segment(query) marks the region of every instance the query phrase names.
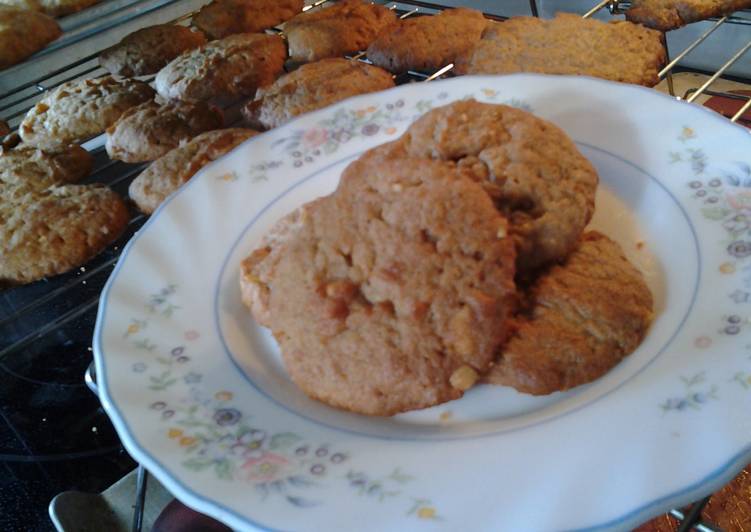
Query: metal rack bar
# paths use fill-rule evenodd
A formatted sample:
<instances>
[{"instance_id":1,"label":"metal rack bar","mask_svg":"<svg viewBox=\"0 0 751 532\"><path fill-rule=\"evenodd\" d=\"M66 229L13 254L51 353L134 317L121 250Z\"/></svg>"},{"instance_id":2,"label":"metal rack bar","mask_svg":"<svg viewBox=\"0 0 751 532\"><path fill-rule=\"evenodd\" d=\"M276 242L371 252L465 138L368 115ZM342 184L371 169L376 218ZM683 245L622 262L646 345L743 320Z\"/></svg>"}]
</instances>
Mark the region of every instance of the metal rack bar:
<instances>
[{"instance_id":1,"label":"metal rack bar","mask_svg":"<svg viewBox=\"0 0 751 532\"><path fill-rule=\"evenodd\" d=\"M611 4L612 0L601 0L598 4L584 14L582 18L589 18L602 9Z\"/></svg>"},{"instance_id":2,"label":"metal rack bar","mask_svg":"<svg viewBox=\"0 0 751 532\"><path fill-rule=\"evenodd\" d=\"M740 109L731 119L732 122L737 122L750 108L751 110L751 97L746 97L747 101L746 102Z\"/></svg>"},{"instance_id":3,"label":"metal rack bar","mask_svg":"<svg viewBox=\"0 0 751 532\"><path fill-rule=\"evenodd\" d=\"M139 464L138 468L137 479L136 500L134 508L134 512L132 526L132 532L141 532L143 524L143 518L145 503L145 497L147 489L148 473L146 469L141 465Z\"/></svg>"},{"instance_id":4,"label":"metal rack bar","mask_svg":"<svg viewBox=\"0 0 751 532\"><path fill-rule=\"evenodd\" d=\"M668 73L684 58L702 43L715 31L729 19L726 15L714 23L714 25L705 32L672 60L658 73L659 77L662 78Z\"/></svg>"},{"instance_id":5,"label":"metal rack bar","mask_svg":"<svg viewBox=\"0 0 751 532\"><path fill-rule=\"evenodd\" d=\"M716 72L695 92L686 100L689 102L693 102L729 68L739 60L751 47L751 40L750 42L739 50Z\"/></svg>"}]
</instances>

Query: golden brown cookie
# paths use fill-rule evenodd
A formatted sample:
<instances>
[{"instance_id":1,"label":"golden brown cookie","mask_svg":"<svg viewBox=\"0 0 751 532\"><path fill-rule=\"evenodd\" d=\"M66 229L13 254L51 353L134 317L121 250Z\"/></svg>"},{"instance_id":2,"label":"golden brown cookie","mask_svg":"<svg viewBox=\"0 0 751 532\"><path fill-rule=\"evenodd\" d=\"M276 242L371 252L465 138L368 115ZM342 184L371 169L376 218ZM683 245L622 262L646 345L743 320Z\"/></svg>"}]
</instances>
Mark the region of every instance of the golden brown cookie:
<instances>
[{"instance_id":1,"label":"golden brown cookie","mask_svg":"<svg viewBox=\"0 0 751 532\"><path fill-rule=\"evenodd\" d=\"M599 180L594 168L563 131L556 126L527 112L503 105L486 104L467 99L431 110L413 123L399 140L374 150L374 154L391 157L394 151L403 151L398 156L450 160L472 170L498 208L509 220L512 234L516 242L518 258L517 268L524 273L552 261L563 259L574 249L581 233L593 214L596 188Z\"/></svg>"},{"instance_id":2,"label":"golden brown cookie","mask_svg":"<svg viewBox=\"0 0 751 532\"><path fill-rule=\"evenodd\" d=\"M252 127L267 129L277 127L297 116L332 104L352 96L386 89L395 86L391 74L380 68L358 61L339 58L331 58L304 65L291 73L284 75L271 85L258 91L256 98L243 108L243 115Z\"/></svg>"},{"instance_id":3,"label":"golden brown cookie","mask_svg":"<svg viewBox=\"0 0 751 532\"><path fill-rule=\"evenodd\" d=\"M534 17L516 17L504 22L489 24L482 37L470 50L457 59L456 72L460 74L502 74L522 72L569 75L587 75L615 81L651 86L659 83L658 72L667 59L661 33L626 21L607 23L592 19L585 19L573 14L559 13L554 19L545 20Z\"/></svg>"},{"instance_id":4,"label":"golden brown cookie","mask_svg":"<svg viewBox=\"0 0 751 532\"><path fill-rule=\"evenodd\" d=\"M150 214L172 193L185 183L204 166L227 153L244 141L258 133L252 130L235 128L208 132L199 135L189 142L172 150L148 166L130 185L129 194L142 212Z\"/></svg>"},{"instance_id":5,"label":"golden brown cookie","mask_svg":"<svg viewBox=\"0 0 751 532\"><path fill-rule=\"evenodd\" d=\"M719 530L730 532L745 532L751 530L751 464L743 470L729 483L719 491L712 495L702 512L702 518L705 522L712 523Z\"/></svg>"},{"instance_id":6,"label":"golden brown cookie","mask_svg":"<svg viewBox=\"0 0 751 532\"><path fill-rule=\"evenodd\" d=\"M394 13L382 5L366 3L361 0L344 0L337 2L330 2L321 9L309 11L298 15L283 25L288 42L290 59L296 62L310 62L325 58L342 56L365 50L381 31L396 20Z\"/></svg>"},{"instance_id":7,"label":"golden brown cookie","mask_svg":"<svg viewBox=\"0 0 751 532\"><path fill-rule=\"evenodd\" d=\"M155 92L148 84L135 80L117 80L111 76L104 76L99 78L73 81L64 83L45 95L36 105L29 110L19 127L19 135L27 144L47 150L54 150L66 145L79 143L102 133L110 126L116 122L127 109L153 98Z\"/></svg>"},{"instance_id":8,"label":"golden brown cookie","mask_svg":"<svg viewBox=\"0 0 751 532\"><path fill-rule=\"evenodd\" d=\"M398 21L380 34L367 48L367 57L374 64L395 73L402 73L410 70L428 72L433 72L455 61L459 55L466 52L475 42L479 41L488 22L480 12L472 9L460 8L445 10L434 16L416 16Z\"/></svg>"},{"instance_id":9,"label":"golden brown cookie","mask_svg":"<svg viewBox=\"0 0 751 532\"><path fill-rule=\"evenodd\" d=\"M741 9L751 8L751 0L633 0L630 7L626 13L626 19L662 31L667 31L676 29L690 23L714 17L719 17L730 14Z\"/></svg>"},{"instance_id":10,"label":"golden brown cookie","mask_svg":"<svg viewBox=\"0 0 751 532\"><path fill-rule=\"evenodd\" d=\"M63 273L88 261L121 235L128 223L128 210L122 199L114 192L106 188L83 185L71 185L47 187L26 184L15 186L24 188L21 192L6 195L6 191L1 186L0 211L0 282L13 284L28 283L45 277Z\"/></svg>"},{"instance_id":11,"label":"golden brown cookie","mask_svg":"<svg viewBox=\"0 0 751 532\"><path fill-rule=\"evenodd\" d=\"M151 101L130 109L124 113L116 123L107 130L106 150L110 158L132 163L155 160L201 133L221 128L223 124L223 115L219 109L204 102L191 103L181 102L170 102L161 104Z\"/></svg>"},{"instance_id":12,"label":"golden brown cookie","mask_svg":"<svg viewBox=\"0 0 751 532\"><path fill-rule=\"evenodd\" d=\"M3 149L0 155L0 183L7 185L12 185L34 183L42 188L54 185L75 183L82 180L90 174L94 163L92 155L84 149L76 145L68 146L57 152L45 152L34 147L21 144L11 149Z\"/></svg>"},{"instance_id":13,"label":"golden brown cookie","mask_svg":"<svg viewBox=\"0 0 751 532\"><path fill-rule=\"evenodd\" d=\"M207 43L204 34L186 27L172 24L161 24L140 29L126 36L117 44L103 51L99 56L99 64L112 74L128 77L142 76L156 73L183 52L197 47Z\"/></svg>"},{"instance_id":14,"label":"golden brown cookie","mask_svg":"<svg viewBox=\"0 0 751 532\"><path fill-rule=\"evenodd\" d=\"M214 0L202 8L192 19L192 24L201 30L211 39L219 39L236 33L255 33L276 26L300 13L304 5L304 0Z\"/></svg>"},{"instance_id":15,"label":"golden brown cookie","mask_svg":"<svg viewBox=\"0 0 751 532\"><path fill-rule=\"evenodd\" d=\"M637 348L644 337L652 319L653 299L641 273L625 258L619 245L602 234L592 231L583 235L577 249L560 265L553 266L536 280L529 293L529 312L518 317L516 332L502 350L500 357L486 377L487 382L513 387L523 393L542 395L572 388L599 378Z\"/></svg>"},{"instance_id":16,"label":"golden brown cookie","mask_svg":"<svg viewBox=\"0 0 751 532\"><path fill-rule=\"evenodd\" d=\"M271 84L282 72L286 56L286 48L281 37L276 35L258 34L236 34L217 41L212 41L201 47L184 53L172 61L157 74L155 82L156 89L162 97L169 100L198 101L212 101L220 104L231 102L243 97L253 96L258 88Z\"/></svg>"},{"instance_id":17,"label":"golden brown cookie","mask_svg":"<svg viewBox=\"0 0 751 532\"><path fill-rule=\"evenodd\" d=\"M72 14L92 6L100 2L100 0L40 0L40 3L44 12L50 16L55 17L61 17Z\"/></svg>"},{"instance_id":18,"label":"golden brown cookie","mask_svg":"<svg viewBox=\"0 0 751 532\"><path fill-rule=\"evenodd\" d=\"M60 36L62 32L58 24L51 18L43 13L22 9L7 7L0 7L0 69L6 68L22 61L34 53L40 50Z\"/></svg>"},{"instance_id":19,"label":"golden brown cookie","mask_svg":"<svg viewBox=\"0 0 751 532\"><path fill-rule=\"evenodd\" d=\"M247 298L261 297L250 309L269 309L258 317L270 327L279 343L286 368L292 380L309 396L335 407L371 415L386 415L427 407L460 397L489 366L508 330L505 324L515 304L514 267L514 243L507 236L507 223L480 186L450 162L411 159L383 161L366 158L352 163L344 172L337 192L305 206L298 214L283 219L282 226L242 263L241 285Z\"/></svg>"},{"instance_id":20,"label":"golden brown cookie","mask_svg":"<svg viewBox=\"0 0 751 532\"><path fill-rule=\"evenodd\" d=\"M8 7L39 12L43 12L42 4L40 0L0 0L0 8Z\"/></svg>"}]
</instances>

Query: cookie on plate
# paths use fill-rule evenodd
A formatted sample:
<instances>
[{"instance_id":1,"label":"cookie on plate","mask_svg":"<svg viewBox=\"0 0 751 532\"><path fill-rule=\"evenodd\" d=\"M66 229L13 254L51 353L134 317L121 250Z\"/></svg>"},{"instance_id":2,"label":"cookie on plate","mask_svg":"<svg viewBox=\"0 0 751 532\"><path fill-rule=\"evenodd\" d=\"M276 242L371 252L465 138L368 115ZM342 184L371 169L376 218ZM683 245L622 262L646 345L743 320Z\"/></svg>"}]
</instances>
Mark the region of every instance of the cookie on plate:
<instances>
[{"instance_id":1,"label":"cookie on plate","mask_svg":"<svg viewBox=\"0 0 751 532\"><path fill-rule=\"evenodd\" d=\"M741 9L751 8L751 0L633 0L630 7L626 12L626 18L630 21L642 24L651 28L663 31L667 31L679 28L690 23L714 17L719 17L730 14Z\"/></svg>"},{"instance_id":2,"label":"cookie on plate","mask_svg":"<svg viewBox=\"0 0 751 532\"><path fill-rule=\"evenodd\" d=\"M169 102L162 104L151 101L130 109L124 113L116 123L107 130L106 150L110 158L132 163L155 160L201 133L221 128L223 124L223 113L217 108L204 102L191 103L181 102Z\"/></svg>"},{"instance_id":3,"label":"cookie on plate","mask_svg":"<svg viewBox=\"0 0 751 532\"><path fill-rule=\"evenodd\" d=\"M62 146L79 143L102 133L119 119L127 109L153 98L155 92L148 84L135 80L117 80L111 76L105 76L98 78L72 81L64 83L45 95L37 104L28 111L18 130L21 137L25 143L47 150L55 150Z\"/></svg>"},{"instance_id":4,"label":"cookie on plate","mask_svg":"<svg viewBox=\"0 0 751 532\"><path fill-rule=\"evenodd\" d=\"M271 85L258 91L256 98L245 106L241 112L252 127L267 129L277 127L297 116L329 105L355 95L378 91L393 87L394 83L391 74L380 68L359 61L340 58L331 58L303 65L294 71L281 77Z\"/></svg>"},{"instance_id":5,"label":"cookie on plate","mask_svg":"<svg viewBox=\"0 0 751 532\"><path fill-rule=\"evenodd\" d=\"M57 152L46 152L31 146L21 144L11 149L3 149L0 155L0 183L7 185L13 185L33 183L43 187L61 184L70 184L80 181L89 175L94 165L93 157L89 152L77 145L68 146Z\"/></svg>"},{"instance_id":6,"label":"cookie on plate","mask_svg":"<svg viewBox=\"0 0 751 532\"><path fill-rule=\"evenodd\" d=\"M641 273L625 258L619 245L600 233L588 232L583 235L577 248L563 263L542 274L530 289L528 314L519 316L516 331L504 347L498 360L486 377L486 382L513 387L523 393L542 395L571 388L595 380L607 372L638 347L645 335L653 316L653 297Z\"/></svg>"},{"instance_id":7,"label":"cookie on plate","mask_svg":"<svg viewBox=\"0 0 751 532\"><path fill-rule=\"evenodd\" d=\"M343 0L316 10L312 10L298 15L284 24L284 31L288 42L290 59L295 62L311 62L325 58L342 56L365 50L381 31L396 20L394 13L382 5L366 3L361 0Z\"/></svg>"},{"instance_id":8,"label":"cookie on plate","mask_svg":"<svg viewBox=\"0 0 751 532\"><path fill-rule=\"evenodd\" d=\"M38 184L15 185L16 191L0 202L0 283L19 284L28 283L45 277L63 273L84 263L95 256L123 233L128 221L128 210L122 199L110 189L96 186L72 185L45 187Z\"/></svg>"},{"instance_id":9,"label":"cookie on plate","mask_svg":"<svg viewBox=\"0 0 751 532\"><path fill-rule=\"evenodd\" d=\"M428 72L433 72L455 61L458 56L466 51L479 40L488 22L480 11L464 8L445 10L434 16L416 16L398 21L380 34L367 48L367 57L374 64L395 73L402 73L410 70Z\"/></svg>"},{"instance_id":10,"label":"cookie on plate","mask_svg":"<svg viewBox=\"0 0 751 532\"><path fill-rule=\"evenodd\" d=\"M220 104L229 103L243 97L252 97L258 88L271 84L282 72L286 56L286 48L283 40L279 35L257 34L235 34L220 40L212 41L203 46L184 53L165 66L156 76L155 85L157 92L164 98L169 100L198 101L212 101Z\"/></svg>"},{"instance_id":11,"label":"cookie on plate","mask_svg":"<svg viewBox=\"0 0 751 532\"><path fill-rule=\"evenodd\" d=\"M192 24L201 30L211 39L219 39L235 33L255 33L276 26L300 13L304 6L304 0L214 0L205 6L192 18Z\"/></svg>"},{"instance_id":12,"label":"cookie on plate","mask_svg":"<svg viewBox=\"0 0 751 532\"><path fill-rule=\"evenodd\" d=\"M460 74L504 74L522 72L569 75L587 75L614 81L637 84L651 87L659 83L659 72L667 57L660 32L626 21L607 23L592 19L585 19L573 14L559 13L554 19L546 20L534 17L516 17L504 22L489 24L480 41L457 59L456 72Z\"/></svg>"},{"instance_id":13,"label":"cookie on plate","mask_svg":"<svg viewBox=\"0 0 751 532\"><path fill-rule=\"evenodd\" d=\"M0 7L0 70L21 62L34 53L40 50L60 36L62 32L57 22L45 14L29 10L7 7Z\"/></svg>"},{"instance_id":14,"label":"cookie on plate","mask_svg":"<svg viewBox=\"0 0 751 532\"><path fill-rule=\"evenodd\" d=\"M150 215L168 196L193 177L203 166L227 153L244 141L259 133L249 129L232 128L223 130L212 131L200 134L186 144L172 150L148 166L130 185L129 194L141 211Z\"/></svg>"},{"instance_id":15,"label":"cookie on plate","mask_svg":"<svg viewBox=\"0 0 751 532\"><path fill-rule=\"evenodd\" d=\"M279 343L286 368L292 380L309 396L335 407L370 415L387 415L430 406L460 397L487 370L508 330L507 321L513 311L515 299L514 272L515 251L512 239L507 237L507 223L482 188L451 162L412 159L379 161L367 158L352 163L344 172L337 192L303 207L300 212L284 219L279 227L241 265L241 290L254 313L260 308L259 321L268 325Z\"/></svg>"},{"instance_id":16,"label":"cookie on plate","mask_svg":"<svg viewBox=\"0 0 751 532\"><path fill-rule=\"evenodd\" d=\"M430 111L413 123L402 137L395 142L373 150L374 154L391 157L394 151L401 151L400 156L448 160L472 170L498 208L509 220L512 234L516 242L518 257L517 268L524 273L547 263L565 258L575 247L580 235L593 214L596 190L599 180L596 170L564 132L555 125L517 108L468 100L453 103Z\"/></svg>"},{"instance_id":17,"label":"cookie on plate","mask_svg":"<svg viewBox=\"0 0 751 532\"><path fill-rule=\"evenodd\" d=\"M126 36L118 43L100 53L98 60L100 65L112 74L127 77L143 76L156 73L171 61L185 51L198 47L206 43L206 38L201 32L193 31L189 28L173 24L161 24L140 29Z\"/></svg>"}]
</instances>

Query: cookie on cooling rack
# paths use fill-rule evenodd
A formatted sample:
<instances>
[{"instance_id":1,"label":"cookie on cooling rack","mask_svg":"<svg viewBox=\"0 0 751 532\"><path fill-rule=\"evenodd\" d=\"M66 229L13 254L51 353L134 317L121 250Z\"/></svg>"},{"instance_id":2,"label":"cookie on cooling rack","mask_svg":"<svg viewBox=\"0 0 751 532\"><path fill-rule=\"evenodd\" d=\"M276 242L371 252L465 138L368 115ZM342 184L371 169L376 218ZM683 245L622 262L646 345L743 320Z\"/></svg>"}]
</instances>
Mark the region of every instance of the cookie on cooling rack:
<instances>
[{"instance_id":1,"label":"cookie on cooling rack","mask_svg":"<svg viewBox=\"0 0 751 532\"><path fill-rule=\"evenodd\" d=\"M659 82L658 74L667 57L661 33L627 21L608 23L560 12L554 19L546 20L534 17L516 17L501 23L490 23L479 41L468 51L458 57L455 71L460 74L504 74L522 72L569 75L587 75L615 81L651 86Z\"/></svg>"},{"instance_id":2,"label":"cookie on cooling rack","mask_svg":"<svg viewBox=\"0 0 751 532\"><path fill-rule=\"evenodd\" d=\"M19 185L33 183L41 187L63 184L70 184L80 181L89 175L93 167L93 158L89 152L79 146L74 145L65 147L55 152L46 152L31 146L21 144L11 149L3 149L0 153L0 185ZM6 199L3 194L0 201Z\"/></svg>"},{"instance_id":3,"label":"cookie on cooling rack","mask_svg":"<svg viewBox=\"0 0 751 532\"><path fill-rule=\"evenodd\" d=\"M346 169L335 193L305 206L300 212L281 221L289 227L279 227L241 265L241 286L252 311L263 309L259 319L270 327L280 345L285 366L292 380L310 397L339 408L370 415L387 415L430 406L460 397L488 367L508 332L507 323L515 302L513 239L507 237L507 222L480 186L451 162L411 159L382 161L368 158L356 161Z\"/></svg>"},{"instance_id":4,"label":"cookie on cooling rack","mask_svg":"<svg viewBox=\"0 0 751 532\"><path fill-rule=\"evenodd\" d=\"M193 177L203 166L227 153L244 141L259 133L249 129L232 128L203 133L197 136L186 144L172 150L148 166L130 185L129 194L141 211L150 215L168 196Z\"/></svg>"},{"instance_id":5,"label":"cookie on cooling rack","mask_svg":"<svg viewBox=\"0 0 751 532\"><path fill-rule=\"evenodd\" d=\"M39 0L43 11L47 14L54 17L61 17L72 14L92 6L100 2L102 0Z\"/></svg>"},{"instance_id":6,"label":"cookie on cooling rack","mask_svg":"<svg viewBox=\"0 0 751 532\"><path fill-rule=\"evenodd\" d=\"M593 231L584 234L577 247L562 264L553 266L536 280L529 292L528 312L518 316L515 333L502 350L499 358L486 377L486 382L513 387L523 393L542 395L564 390L590 382L605 374L640 345L652 320L653 310L652 295L641 274L625 257L619 245L602 234Z\"/></svg>"},{"instance_id":7,"label":"cookie on cooling rack","mask_svg":"<svg viewBox=\"0 0 751 532\"><path fill-rule=\"evenodd\" d=\"M679 28L690 23L714 17L719 17L730 14L741 9L751 8L751 0L633 0L630 7L626 12L626 19L662 31L667 31Z\"/></svg>"},{"instance_id":8,"label":"cookie on cooling rack","mask_svg":"<svg viewBox=\"0 0 751 532\"><path fill-rule=\"evenodd\" d=\"M472 171L501 212L509 219L511 233L517 245L517 268L524 273L550 262L563 259L575 248L580 235L593 214L596 190L599 180L596 170L564 132L555 125L517 108L468 100L453 103L430 111L413 123L402 137L392 143L371 150L367 157L392 158L396 157L429 158L453 161Z\"/></svg>"},{"instance_id":9,"label":"cookie on cooling rack","mask_svg":"<svg viewBox=\"0 0 751 532\"><path fill-rule=\"evenodd\" d=\"M0 70L21 62L34 53L40 50L60 36L62 32L56 21L44 14L33 11L8 7L0 7Z\"/></svg>"},{"instance_id":10,"label":"cookie on cooling rack","mask_svg":"<svg viewBox=\"0 0 751 532\"><path fill-rule=\"evenodd\" d=\"M374 64L395 73L402 73L411 70L427 72L433 72L455 61L460 54L466 52L473 44L479 40L488 22L480 12L472 9L460 8L445 10L435 16L417 16L398 21L383 32L367 48L367 57Z\"/></svg>"},{"instance_id":11,"label":"cookie on cooling rack","mask_svg":"<svg viewBox=\"0 0 751 532\"><path fill-rule=\"evenodd\" d=\"M86 185L43 186L39 184L25 183L11 185L15 190L6 196L5 185L0 184L4 198L0 203L0 284L24 284L49 276L60 274L87 262L120 236L127 225L129 217L127 207L121 198L108 188Z\"/></svg>"},{"instance_id":12,"label":"cookie on cooling rack","mask_svg":"<svg viewBox=\"0 0 751 532\"><path fill-rule=\"evenodd\" d=\"M396 20L395 13L382 5L366 3L361 0L345 0L331 4L326 4L321 9L309 11L298 15L284 24L283 28L288 41L290 59L295 62L310 62L325 58L345 56L365 49L385 28Z\"/></svg>"},{"instance_id":13,"label":"cookie on cooling rack","mask_svg":"<svg viewBox=\"0 0 751 532\"><path fill-rule=\"evenodd\" d=\"M283 39L277 35L259 34L235 34L220 40L212 41L201 47L185 52L159 71L155 80L155 86L160 96L168 100L199 101L212 101L220 104L232 102L240 98L253 96L258 88L269 85L282 73L286 55L286 49Z\"/></svg>"},{"instance_id":14,"label":"cookie on cooling rack","mask_svg":"<svg viewBox=\"0 0 751 532\"><path fill-rule=\"evenodd\" d=\"M162 104L153 101L149 101L126 111L115 124L107 129L106 150L110 158L132 163L155 160L201 133L221 128L223 124L223 116L221 110L204 102L191 103L181 102L169 102Z\"/></svg>"},{"instance_id":15,"label":"cookie on cooling rack","mask_svg":"<svg viewBox=\"0 0 751 532\"><path fill-rule=\"evenodd\" d=\"M296 70L281 77L271 85L258 91L256 98L245 106L242 111L245 118L252 127L267 129L277 127L297 116L329 105L355 95L378 91L393 87L394 83L391 74L380 68L358 61L339 58L331 58L303 65Z\"/></svg>"},{"instance_id":16,"label":"cookie on cooling rack","mask_svg":"<svg viewBox=\"0 0 751 532\"><path fill-rule=\"evenodd\" d=\"M206 43L206 38L201 32L193 31L189 28L173 24L161 24L140 29L126 36L118 43L100 53L98 60L100 65L112 74L128 77L142 76L156 73L171 61L185 51L198 47Z\"/></svg>"},{"instance_id":17,"label":"cookie on cooling rack","mask_svg":"<svg viewBox=\"0 0 751 532\"><path fill-rule=\"evenodd\" d=\"M276 26L300 13L304 6L304 0L214 0L205 6L192 18L192 24L201 30L211 39L219 39L235 33L255 33Z\"/></svg>"},{"instance_id":18,"label":"cookie on cooling rack","mask_svg":"<svg viewBox=\"0 0 751 532\"><path fill-rule=\"evenodd\" d=\"M62 146L79 143L89 138L100 134L117 121L127 109L153 98L155 92L148 84L135 80L117 80L111 76L104 76L99 78L72 81L64 83L45 95L36 105L29 110L19 127L19 134L25 143L47 150L54 150Z\"/></svg>"}]
</instances>

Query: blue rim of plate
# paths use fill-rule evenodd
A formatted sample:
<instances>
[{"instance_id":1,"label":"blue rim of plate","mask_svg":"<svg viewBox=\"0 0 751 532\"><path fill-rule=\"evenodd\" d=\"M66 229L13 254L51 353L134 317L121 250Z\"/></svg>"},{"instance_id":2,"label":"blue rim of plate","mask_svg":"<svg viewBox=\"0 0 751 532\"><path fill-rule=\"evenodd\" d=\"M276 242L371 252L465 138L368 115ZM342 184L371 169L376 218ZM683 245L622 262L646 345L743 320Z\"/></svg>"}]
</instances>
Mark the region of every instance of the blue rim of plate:
<instances>
[{"instance_id":1,"label":"blue rim of plate","mask_svg":"<svg viewBox=\"0 0 751 532\"><path fill-rule=\"evenodd\" d=\"M281 530L257 522L236 512L219 502L201 495L173 476L167 468L139 443L110 395L102 342L102 331L110 290L133 245L178 195L185 193L193 183L201 179L211 165L203 168L187 183L171 195L160 205L134 237L125 246L100 296L93 340L93 349L98 378L99 398L128 453L151 472L175 496L192 508L220 519L232 527L245 528L249 525L257 529L277 532ZM609 521L574 530L581 532L633 527L672 507L678 507L695 501L717 490L731 480L751 459L751 442L710 473L690 485L644 504L629 512ZM523 77L543 79L556 78L581 79L606 87L614 85L641 92L655 98L662 99L672 105L684 105L686 111L702 115L725 126L751 136L751 131L708 108L688 103L647 87L618 83L588 76L552 76L541 74L518 73L498 76L470 76L474 79L498 80ZM291 120L288 124L293 124L327 110L327 108ZM367 98L373 95L362 95L346 99L336 105ZM452 83L462 78L450 78L430 83ZM235 149L259 140L260 135L247 140ZM399 91L399 86L382 92Z\"/></svg>"}]
</instances>

